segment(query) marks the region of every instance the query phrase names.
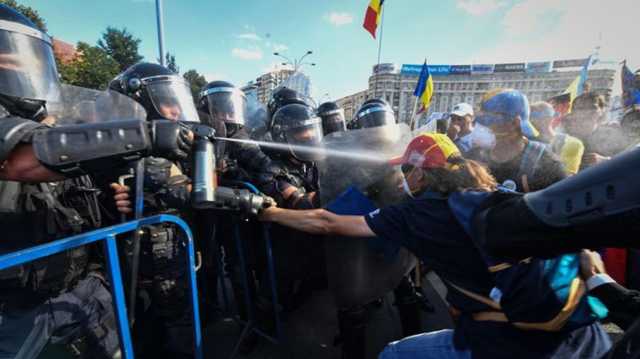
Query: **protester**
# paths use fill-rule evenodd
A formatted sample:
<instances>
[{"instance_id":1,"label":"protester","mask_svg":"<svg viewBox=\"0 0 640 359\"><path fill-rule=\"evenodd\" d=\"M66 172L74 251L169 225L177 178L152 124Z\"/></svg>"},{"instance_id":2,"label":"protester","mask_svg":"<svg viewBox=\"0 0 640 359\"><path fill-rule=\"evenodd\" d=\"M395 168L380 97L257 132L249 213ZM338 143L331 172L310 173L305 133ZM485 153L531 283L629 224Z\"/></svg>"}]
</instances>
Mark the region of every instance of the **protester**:
<instances>
[{"instance_id":1,"label":"protester","mask_svg":"<svg viewBox=\"0 0 640 359\"><path fill-rule=\"evenodd\" d=\"M481 111L476 117L477 122L490 128L495 137L495 145L489 152L485 159L491 172L498 182L505 184L516 184L514 190L521 192L535 191L543 188L566 177L566 172L561 162L544 143L532 140L538 133L529 121L530 113L529 103L525 95L514 89L496 89L485 94L481 103Z\"/></svg>"},{"instance_id":2,"label":"protester","mask_svg":"<svg viewBox=\"0 0 640 359\"><path fill-rule=\"evenodd\" d=\"M580 167L584 150L584 146L580 140L567 134L556 132L552 125L553 120L556 118L556 113L551 104L544 102L538 102L531 105L531 110L530 117L532 124L541 132L536 140L549 144L552 150L560 159L564 165L566 172L570 175L577 173Z\"/></svg>"},{"instance_id":3,"label":"protester","mask_svg":"<svg viewBox=\"0 0 640 359\"><path fill-rule=\"evenodd\" d=\"M480 194L493 191L496 186L495 180L483 166L471 160L463 159L455 146L448 137L438 134L424 134L415 138L408 146L403 156L389 162L395 165L401 165L412 199L407 202L379 209L365 216L347 216L337 215L323 209L298 211L276 208L265 209L261 215L261 220L274 222L304 231L321 234L337 234L356 237L378 237L404 246L429 265L444 281L448 288L447 300L462 312L455 329L422 334L392 343L380 354L380 358L440 358L444 357L481 358L599 357L607 351L610 345L608 338L599 325L591 319L577 326L558 331L523 330L508 322L492 319L500 310L494 299L496 282L481 253L456 217L448 202L453 195L470 191ZM539 286L544 282L524 281L519 284L543 296ZM549 309L539 308L543 312Z\"/></svg>"},{"instance_id":4,"label":"protester","mask_svg":"<svg viewBox=\"0 0 640 359\"><path fill-rule=\"evenodd\" d=\"M466 103L459 103L453 107L453 109L450 114L450 119L449 126L447 130L447 135L461 151L464 156L473 148L473 138L472 134L474 127L474 112L472 106Z\"/></svg>"},{"instance_id":5,"label":"protester","mask_svg":"<svg viewBox=\"0 0 640 359\"><path fill-rule=\"evenodd\" d=\"M573 102L571 113L565 116L562 121L564 132L581 140L585 147L583 158L581 162L581 168L586 168L600 163L607 160L612 156L622 151L625 148L619 144L623 136L617 124L611 124L603 125L605 118L605 102L604 97L593 92L587 92L575 98Z\"/></svg>"}]
</instances>

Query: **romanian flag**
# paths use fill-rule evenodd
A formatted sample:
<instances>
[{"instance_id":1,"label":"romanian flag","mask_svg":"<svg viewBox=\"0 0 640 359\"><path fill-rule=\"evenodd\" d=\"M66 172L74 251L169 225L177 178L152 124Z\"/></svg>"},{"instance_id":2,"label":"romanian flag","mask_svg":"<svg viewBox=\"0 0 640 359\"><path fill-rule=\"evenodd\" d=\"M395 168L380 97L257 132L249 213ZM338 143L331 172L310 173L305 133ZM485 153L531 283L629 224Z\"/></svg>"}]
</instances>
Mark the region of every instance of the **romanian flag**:
<instances>
[{"instance_id":1,"label":"romanian flag","mask_svg":"<svg viewBox=\"0 0 640 359\"><path fill-rule=\"evenodd\" d=\"M384 0L371 0L369 5L366 11L363 27L372 35L375 40L376 37L376 31L380 21Z\"/></svg>"},{"instance_id":2,"label":"romanian flag","mask_svg":"<svg viewBox=\"0 0 640 359\"><path fill-rule=\"evenodd\" d=\"M419 109L418 113L422 113L423 111L427 110L431 103L434 87L433 83L433 79L430 73L426 60L425 59L421 72L419 80L416 87L414 91L414 95L418 98L421 104L420 111Z\"/></svg>"}]
</instances>

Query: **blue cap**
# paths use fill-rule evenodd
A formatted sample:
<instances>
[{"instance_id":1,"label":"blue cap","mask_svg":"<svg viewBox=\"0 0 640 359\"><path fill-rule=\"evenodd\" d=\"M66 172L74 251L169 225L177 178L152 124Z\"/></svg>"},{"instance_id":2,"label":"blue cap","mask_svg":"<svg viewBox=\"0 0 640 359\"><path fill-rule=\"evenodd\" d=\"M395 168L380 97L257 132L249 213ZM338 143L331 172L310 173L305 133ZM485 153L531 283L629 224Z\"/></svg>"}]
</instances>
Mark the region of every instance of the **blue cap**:
<instances>
[{"instance_id":1,"label":"blue cap","mask_svg":"<svg viewBox=\"0 0 640 359\"><path fill-rule=\"evenodd\" d=\"M482 113L476 116L476 122L487 127L497 124L502 124L513 120L514 117L519 116L521 128L524 135L529 138L534 138L538 136L538 132L529 121L530 115L529 103L527 97L522 93L513 89L496 89L488 92L484 95L481 104L481 109Z\"/></svg>"}]
</instances>

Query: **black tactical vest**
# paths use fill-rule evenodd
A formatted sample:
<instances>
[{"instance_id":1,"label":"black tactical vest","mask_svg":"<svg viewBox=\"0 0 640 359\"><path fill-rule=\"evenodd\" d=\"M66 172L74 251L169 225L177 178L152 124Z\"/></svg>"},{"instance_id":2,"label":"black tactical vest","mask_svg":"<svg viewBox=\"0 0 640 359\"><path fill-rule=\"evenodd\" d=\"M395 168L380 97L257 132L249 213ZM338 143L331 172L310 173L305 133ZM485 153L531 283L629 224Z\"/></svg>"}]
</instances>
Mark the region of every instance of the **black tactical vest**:
<instances>
[{"instance_id":1,"label":"black tactical vest","mask_svg":"<svg viewBox=\"0 0 640 359\"><path fill-rule=\"evenodd\" d=\"M100 216L96 190L87 176L53 183L28 184L10 181L0 181L0 227L3 233L0 243L0 254L4 254L38 245L96 228L100 226ZM86 246L75 249L0 271L0 303L7 301L26 306L58 293L72 286L86 270L88 259Z\"/></svg>"}]
</instances>

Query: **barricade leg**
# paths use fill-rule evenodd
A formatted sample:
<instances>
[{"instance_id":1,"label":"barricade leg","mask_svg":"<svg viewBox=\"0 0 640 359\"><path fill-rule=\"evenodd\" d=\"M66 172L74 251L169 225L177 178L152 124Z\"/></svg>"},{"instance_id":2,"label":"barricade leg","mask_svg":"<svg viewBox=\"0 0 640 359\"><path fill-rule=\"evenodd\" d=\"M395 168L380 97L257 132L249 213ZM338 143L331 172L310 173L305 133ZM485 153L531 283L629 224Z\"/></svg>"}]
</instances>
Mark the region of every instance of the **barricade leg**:
<instances>
[{"instance_id":1,"label":"barricade leg","mask_svg":"<svg viewBox=\"0 0 640 359\"><path fill-rule=\"evenodd\" d=\"M107 263L112 295L118 328L119 338L123 357L126 359L134 359L134 354L131 339L123 286L121 279L121 274L116 243L115 235L109 234L106 238L105 243L107 258Z\"/></svg>"},{"instance_id":2,"label":"barricade leg","mask_svg":"<svg viewBox=\"0 0 640 359\"><path fill-rule=\"evenodd\" d=\"M190 288L193 325L194 349L194 354L196 359L202 359L203 357L202 338L200 320L199 306L197 282L195 269L196 267L195 252L193 238L190 232L182 226L182 229L186 232L187 236L186 242L187 248L187 262Z\"/></svg>"},{"instance_id":3,"label":"barricade leg","mask_svg":"<svg viewBox=\"0 0 640 359\"><path fill-rule=\"evenodd\" d=\"M272 298L274 309L274 316L276 331L276 339L281 342L282 339L282 331L280 313L277 309L279 302L277 290L277 285L275 271L275 266L273 256L272 245L270 236L269 231L268 224L262 224L263 239L265 243L265 248L267 256L267 260L269 276L270 285L272 294Z\"/></svg>"}]
</instances>

